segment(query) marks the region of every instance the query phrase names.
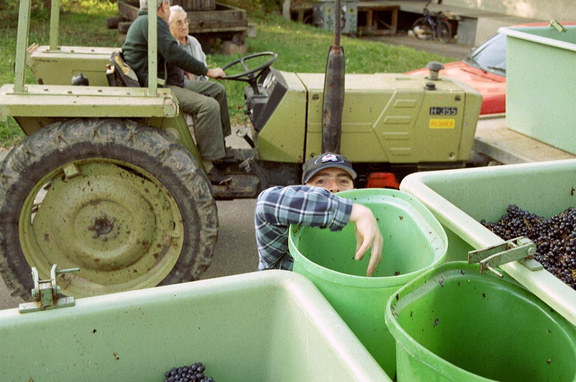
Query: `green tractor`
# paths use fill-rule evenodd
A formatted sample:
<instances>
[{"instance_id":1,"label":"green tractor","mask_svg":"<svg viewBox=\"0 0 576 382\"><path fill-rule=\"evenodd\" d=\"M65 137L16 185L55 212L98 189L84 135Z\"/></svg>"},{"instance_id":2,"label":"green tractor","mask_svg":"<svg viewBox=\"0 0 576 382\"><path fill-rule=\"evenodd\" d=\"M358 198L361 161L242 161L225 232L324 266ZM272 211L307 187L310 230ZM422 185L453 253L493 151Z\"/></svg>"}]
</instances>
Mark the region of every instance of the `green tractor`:
<instances>
[{"instance_id":1,"label":"green tractor","mask_svg":"<svg viewBox=\"0 0 576 382\"><path fill-rule=\"evenodd\" d=\"M235 149L225 159L226 172L234 178L227 186L212 186L206 176L186 117L179 112L178 102L169 89L158 86L156 67L156 1L150 1L149 87L145 88L116 86L109 80L116 69L109 57L120 49L58 46L59 0L52 0L50 46L28 46L31 0L21 0L14 83L0 87L0 115L13 117L28 136L6 156L0 167L0 271L12 294L27 297L34 286L29 267L35 267L41 279L49 278L54 263L60 268L80 268L79 272L58 274L62 294L80 297L196 280L209 266L218 234L217 198L252 198L268 186L300 183L302 162L326 149L324 141L338 141L337 149L353 161L365 185L371 174L390 170L399 175L421 169L462 167L469 161L482 97L469 86L442 78L425 78L396 74L348 75L339 92L346 98L333 118L338 121L338 129L323 126L325 74L282 72L271 67L277 55L266 52L248 56L225 67L242 65L244 72L227 78L246 82L246 111L253 123L246 139L249 148ZM38 80L38 84L25 84L26 65ZM247 62L264 57L265 63L250 70ZM89 84L71 85L73 79L87 79Z\"/></svg>"}]
</instances>

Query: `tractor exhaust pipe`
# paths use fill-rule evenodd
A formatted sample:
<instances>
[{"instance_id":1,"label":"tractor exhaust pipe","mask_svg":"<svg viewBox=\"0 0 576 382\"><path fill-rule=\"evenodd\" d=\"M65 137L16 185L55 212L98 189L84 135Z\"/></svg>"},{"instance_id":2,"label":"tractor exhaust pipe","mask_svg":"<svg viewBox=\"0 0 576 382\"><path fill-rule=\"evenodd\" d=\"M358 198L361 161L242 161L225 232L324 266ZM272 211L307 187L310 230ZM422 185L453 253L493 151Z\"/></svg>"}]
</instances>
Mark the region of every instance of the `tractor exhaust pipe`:
<instances>
[{"instance_id":1,"label":"tractor exhaust pipe","mask_svg":"<svg viewBox=\"0 0 576 382\"><path fill-rule=\"evenodd\" d=\"M341 0L336 0L335 6L334 43L329 49L326 67L324 89L322 116L322 152L327 152L340 153L340 145L342 130L342 117L344 97L344 82L345 72L344 49L340 46L341 16Z\"/></svg>"}]
</instances>

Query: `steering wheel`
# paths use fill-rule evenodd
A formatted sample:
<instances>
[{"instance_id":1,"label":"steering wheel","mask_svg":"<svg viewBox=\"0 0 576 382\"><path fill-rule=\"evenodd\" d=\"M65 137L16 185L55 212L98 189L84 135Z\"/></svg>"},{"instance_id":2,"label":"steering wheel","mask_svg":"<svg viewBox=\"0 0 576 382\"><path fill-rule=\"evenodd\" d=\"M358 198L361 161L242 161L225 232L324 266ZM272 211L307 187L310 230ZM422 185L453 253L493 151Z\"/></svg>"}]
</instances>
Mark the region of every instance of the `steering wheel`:
<instances>
[{"instance_id":1,"label":"steering wheel","mask_svg":"<svg viewBox=\"0 0 576 382\"><path fill-rule=\"evenodd\" d=\"M234 66L241 63L245 71L241 73L227 76L220 77L223 79L234 80L239 81L248 82L257 95L258 94L257 83L258 80L265 70L273 64L277 58L277 54L273 52L260 52L243 57L225 65L221 70L225 70ZM271 56L270 60L264 64L254 69L250 69L246 63L246 61L262 56Z\"/></svg>"}]
</instances>

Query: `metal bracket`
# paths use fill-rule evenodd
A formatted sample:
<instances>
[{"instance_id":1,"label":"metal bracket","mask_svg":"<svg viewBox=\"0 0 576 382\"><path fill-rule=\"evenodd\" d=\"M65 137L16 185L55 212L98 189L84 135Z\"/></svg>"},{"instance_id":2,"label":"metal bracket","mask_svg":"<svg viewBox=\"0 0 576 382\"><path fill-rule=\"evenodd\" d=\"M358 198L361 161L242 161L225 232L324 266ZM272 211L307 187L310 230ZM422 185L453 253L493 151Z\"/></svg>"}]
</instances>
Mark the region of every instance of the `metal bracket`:
<instances>
[{"instance_id":1,"label":"metal bracket","mask_svg":"<svg viewBox=\"0 0 576 382\"><path fill-rule=\"evenodd\" d=\"M557 31L563 33L561 32L566 32L567 30L561 23L556 20L551 20L549 25L552 27L554 27Z\"/></svg>"},{"instance_id":2,"label":"metal bracket","mask_svg":"<svg viewBox=\"0 0 576 382\"><path fill-rule=\"evenodd\" d=\"M502 278L504 276L494 269L503 264L514 261L519 261L525 266L532 271L540 270L544 267L532 258L536 251L536 245L530 240L524 237L520 237L506 241L501 244L495 246L468 252L468 264L480 263L480 272L483 273L487 270L489 270Z\"/></svg>"},{"instance_id":3,"label":"metal bracket","mask_svg":"<svg viewBox=\"0 0 576 382\"><path fill-rule=\"evenodd\" d=\"M31 269L34 282L34 289L31 290L31 294L34 301L27 303L23 303L19 305L20 313L24 313L66 307L75 305L74 297L64 297L60 296L60 287L56 285L56 279L58 274L76 272L80 270L79 268L75 268L60 270L56 269L58 265L54 264L51 269L51 278L48 280L40 280L37 269L33 266Z\"/></svg>"}]
</instances>

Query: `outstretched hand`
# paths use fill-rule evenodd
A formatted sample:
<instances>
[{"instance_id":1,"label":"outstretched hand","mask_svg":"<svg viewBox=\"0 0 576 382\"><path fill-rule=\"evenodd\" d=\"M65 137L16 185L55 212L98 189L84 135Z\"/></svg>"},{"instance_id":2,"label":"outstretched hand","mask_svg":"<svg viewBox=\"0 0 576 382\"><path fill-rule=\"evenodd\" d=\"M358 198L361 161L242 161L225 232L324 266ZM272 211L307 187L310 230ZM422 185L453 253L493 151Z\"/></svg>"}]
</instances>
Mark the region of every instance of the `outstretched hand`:
<instances>
[{"instance_id":1,"label":"outstretched hand","mask_svg":"<svg viewBox=\"0 0 576 382\"><path fill-rule=\"evenodd\" d=\"M367 276L372 276L382 258L382 251L384 241L375 218L371 210L366 206L359 204L353 204L352 211L350 217L350 221L355 223L355 234L357 243L355 256L355 260L360 261L363 257L365 252L371 247L371 255L367 271Z\"/></svg>"}]
</instances>

